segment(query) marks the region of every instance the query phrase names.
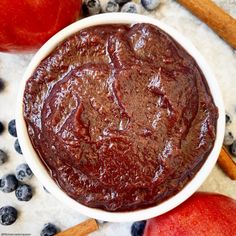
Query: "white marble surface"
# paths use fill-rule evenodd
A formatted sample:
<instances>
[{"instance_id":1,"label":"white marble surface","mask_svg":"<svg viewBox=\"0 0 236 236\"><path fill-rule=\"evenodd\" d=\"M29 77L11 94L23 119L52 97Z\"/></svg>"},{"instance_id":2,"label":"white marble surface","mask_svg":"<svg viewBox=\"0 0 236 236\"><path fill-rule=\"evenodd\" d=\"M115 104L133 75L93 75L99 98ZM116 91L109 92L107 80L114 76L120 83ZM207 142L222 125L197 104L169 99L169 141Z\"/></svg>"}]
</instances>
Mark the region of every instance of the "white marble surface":
<instances>
[{"instance_id":1,"label":"white marble surface","mask_svg":"<svg viewBox=\"0 0 236 236\"><path fill-rule=\"evenodd\" d=\"M233 123L230 128L236 137L236 102L234 99L236 92L236 52L230 47L214 33L204 24L175 2L171 0L162 0L161 6L155 11L151 13L143 11L143 14L148 14L159 19L169 25L175 28L192 41L206 59L216 76L221 88L225 104L226 110L234 115ZM34 176L29 182L34 187L34 195L31 201L27 202L21 202L17 201L14 193L5 194L0 191L0 206L9 205L15 206L19 211L19 217L13 225L9 226L4 226L0 225L0 236L2 233L23 234L29 234L33 236L39 235L44 223L51 222L57 224L61 229L65 229L78 223L87 218L73 210L68 208L49 194L44 191L41 185ZM30 60L33 55L18 55L0 54L0 77L4 78L7 82L7 86L4 92L0 94L0 120L7 125L8 121L14 118L17 91L22 75ZM216 166L200 189L206 191L218 192L236 198L236 181L231 180L223 174L221 170ZM9 155L9 161L0 167L0 176L7 173L14 172L16 166L24 161L23 157L15 152L13 147L15 139L6 132L0 136L0 149L6 150ZM126 236L130 235L130 227L131 223L124 223L120 224L114 223L107 223L100 228L100 230L93 234L94 236L113 235L119 235ZM236 0L216 1L216 2L226 9L231 14L236 17Z\"/></svg>"}]
</instances>

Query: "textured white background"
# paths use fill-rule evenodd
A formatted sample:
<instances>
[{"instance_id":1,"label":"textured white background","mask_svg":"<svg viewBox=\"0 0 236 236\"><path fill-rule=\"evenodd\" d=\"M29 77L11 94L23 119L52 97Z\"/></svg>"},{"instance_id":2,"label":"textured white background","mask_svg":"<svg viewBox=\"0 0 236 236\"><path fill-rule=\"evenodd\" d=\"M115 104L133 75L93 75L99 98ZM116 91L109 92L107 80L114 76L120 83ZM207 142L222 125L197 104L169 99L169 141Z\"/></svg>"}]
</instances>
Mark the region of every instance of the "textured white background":
<instances>
[{"instance_id":1,"label":"textured white background","mask_svg":"<svg viewBox=\"0 0 236 236\"><path fill-rule=\"evenodd\" d=\"M175 28L184 35L189 38L204 56L215 74L221 88L225 104L226 110L233 114L234 119L231 128L236 137L236 103L235 99L236 89L236 52L223 41L204 24L173 0L162 0L159 8L153 12L142 12L143 14L155 17ZM34 236L40 235L40 231L45 223L50 222L54 223L62 229L65 229L78 223L87 218L68 208L62 204L50 194L46 193L43 189L41 185L34 176L29 182L34 187L34 195L31 201L27 202L21 202L17 201L14 193L5 194L0 191L0 207L8 204L16 207L19 211L19 218L12 226L0 226L0 233L7 233L30 234ZM0 118L7 126L8 121L14 118L17 90L22 76L32 56L33 55L12 55L0 53L0 77L4 78L7 82L7 86L4 92L0 94ZM223 174L221 170L216 166L208 178L199 190L218 192L236 198L236 181L231 180ZM6 132L0 136L0 148L7 151L9 155L9 161L0 167L0 176L7 173L14 172L16 166L24 161L23 156L19 155L15 152L13 147L15 139ZM130 227L131 223L107 223L98 230L93 236L112 235L117 235L126 236L130 235ZM215 1L236 18L236 0L220 0Z\"/></svg>"}]
</instances>

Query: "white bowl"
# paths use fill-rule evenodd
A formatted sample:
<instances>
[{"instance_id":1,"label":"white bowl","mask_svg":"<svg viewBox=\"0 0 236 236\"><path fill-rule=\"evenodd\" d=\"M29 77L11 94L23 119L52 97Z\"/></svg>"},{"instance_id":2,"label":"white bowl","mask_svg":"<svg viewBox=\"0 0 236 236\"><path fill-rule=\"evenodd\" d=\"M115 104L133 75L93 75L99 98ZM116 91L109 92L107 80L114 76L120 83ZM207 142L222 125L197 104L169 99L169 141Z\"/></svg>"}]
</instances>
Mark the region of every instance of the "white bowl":
<instances>
[{"instance_id":1,"label":"white bowl","mask_svg":"<svg viewBox=\"0 0 236 236\"><path fill-rule=\"evenodd\" d=\"M172 28L155 19L141 15L126 13L109 13L107 14L102 14L86 18L75 22L59 32L46 42L36 54L33 58L24 74L20 88L18 97L16 122L19 141L26 160L35 175L44 186L58 199L72 208L83 214L93 218L106 221L117 222L134 221L148 219L162 214L172 209L180 204L192 195L200 186L205 180L210 173L216 162L222 145L224 133L225 119L223 102L219 87L215 78L205 60L198 51L192 44L192 43L175 30ZM216 106L218 107L219 117L217 123L217 133L214 147L207 159L201 168L191 181L179 192L167 200L155 206L140 210L125 212L108 212L103 210L87 207L77 202L60 189L50 176L34 149L29 138L25 122L23 116L23 96L26 82L38 65L58 44L69 36L82 29L92 26L106 24L118 24L150 23L157 26L166 32L176 40L179 44L183 46L186 50L196 61L204 74L207 81Z\"/></svg>"}]
</instances>

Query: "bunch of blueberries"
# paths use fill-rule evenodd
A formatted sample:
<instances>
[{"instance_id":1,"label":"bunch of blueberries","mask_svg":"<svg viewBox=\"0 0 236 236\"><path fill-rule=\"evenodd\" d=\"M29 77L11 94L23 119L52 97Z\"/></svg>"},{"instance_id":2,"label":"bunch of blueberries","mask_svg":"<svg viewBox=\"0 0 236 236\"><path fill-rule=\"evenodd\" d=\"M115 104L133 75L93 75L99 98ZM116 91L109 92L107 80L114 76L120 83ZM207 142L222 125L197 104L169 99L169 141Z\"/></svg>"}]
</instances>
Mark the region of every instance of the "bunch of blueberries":
<instances>
[{"instance_id":1,"label":"bunch of blueberries","mask_svg":"<svg viewBox=\"0 0 236 236\"><path fill-rule=\"evenodd\" d=\"M22 163L16 167L15 174L7 174L1 177L0 182L0 190L5 193L9 193L15 191L15 195L18 200L21 201L29 201L32 197L32 189L30 185L23 183L26 181L30 179L33 175L32 171L26 163ZM5 206L0 209L0 223L3 225L9 225L15 222L15 221L17 217L17 211L14 207L10 206ZM15 137L17 137L15 122L15 120L11 120L8 125L8 130L11 135ZM8 157L5 151L4 151L0 149L0 165L4 164L7 161ZM19 145L18 138L14 146L16 151L21 154L22 154L21 149ZM3 124L1 123L0 127L3 127L1 130L5 130Z\"/></svg>"},{"instance_id":2,"label":"bunch of blueberries","mask_svg":"<svg viewBox=\"0 0 236 236\"><path fill-rule=\"evenodd\" d=\"M32 197L32 190L31 186L20 181L18 180L24 180L32 177L32 173L27 164L23 163L17 167L16 174L17 175L10 174L4 175L0 180L0 190L5 193L9 193L15 191L16 198L20 201L29 201ZM0 223L3 225L10 225L16 221L17 217L17 211L14 207L10 206L5 206L1 208L0 209Z\"/></svg>"},{"instance_id":3,"label":"bunch of blueberries","mask_svg":"<svg viewBox=\"0 0 236 236\"><path fill-rule=\"evenodd\" d=\"M10 173L5 175L0 178L0 190L4 193L9 193L15 191L16 198L20 201L28 201L33 197L33 192L31 186L25 183L32 178L33 174L30 168L27 163L22 163L16 167L14 174ZM0 208L0 224L5 225L11 225L16 221L18 212L13 206L4 206ZM50 223L46 223L44 227L41 232L41 236L52 236L58 233L59 229L54 225ZM8 131L11 136L17 138L16 124L15 118L8 123ZM0 149L0 166L4 164L7 161L8 157L7 153L4 150ZM21 148L18 139L15 139L14 147L17 153L22 154ZM0 92L4 91L5 85L4 80L0 78ZM4 125L0 120L0 136L4 132L5 128Z\"/></svg>"},{"instance_id":4,"label":"bunch of blueberries","mask_svg":"<svg viewBox=\"0 0 236 236\"><path fill-rule=\"evenodd\" d=\"M137 13L141 13L141 8L140 4L135 3L130 0L104 0L100 2L100 0L84 0L83 5L83 11L85 15L93 15L101 13L109 13L116 12ZM150 11L155 10L153 9L157 8L160 3L160 0L141 0L141 4L144 9Z\"/></svg>"}]
</instances>

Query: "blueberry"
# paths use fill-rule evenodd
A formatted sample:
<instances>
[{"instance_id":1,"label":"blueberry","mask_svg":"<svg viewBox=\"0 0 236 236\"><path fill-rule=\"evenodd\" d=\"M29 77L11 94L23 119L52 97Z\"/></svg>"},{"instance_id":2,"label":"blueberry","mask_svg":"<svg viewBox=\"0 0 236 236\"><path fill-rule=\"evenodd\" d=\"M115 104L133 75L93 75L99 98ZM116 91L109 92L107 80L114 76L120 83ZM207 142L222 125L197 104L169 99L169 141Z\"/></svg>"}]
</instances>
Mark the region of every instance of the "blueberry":
<instances>
[{"instance_id":1,"label":"blueberry","mask_svg":"<svg viewBox=\"0 0 236 236\"><path fill-rule=\"evenodd\" d=\"M117 12L119 11L119 4L114 0L107 0L107 2L106 0L102 6L102 12L106 13Z\"/></svg>"},{"instance_id":2,"label":"blueberry","mask_svg":"<svg viewBox=\"0 0 236 236\"><path fill-rule=\"evenodd\" d=\"M1 78L0 79L0 92L2 92L4 90L5 86L4 80Z\"/></svg>"},{"instance_id":3,"label":"blueberry","mask_svg":"<svg viewBox=\"0 0 236 236\"><path fill-rule=\"evenodd\" d=\"M18 184L18 181L14 175L10 174L6 175L4 175L0 181L0 190L6 193L12 192L13 191L17 188Z\"/></svg>"},{"instance_id":4,"label":"blueberry","mask_svg":"<svg viewBox=\"0 0 236 236\"><path fill-rule=\"evenodd\" d=\"M159 3L160 5L160 0L141 0L141 3L144 8L149 11L153 10L158 7Z\"/></svg>"},{"instance_id":5,"label":"blueberry","mask_svg":"<svg viewBox=\"0 0 236 236\"><path fill-rule=\"evenodd\" d=\"M29 201L32 197L32 190L31 186L30 186L26 184L23 184L19 185L15 191L15 194L18 200L21 201Z\"/></svg>"},{"instance_id":6,"label":"blueberry","mask_svg":"<svg viewBox=\"0 0 236 236\"><path fill-rule=\"evenodd\" d=\"M17 138L14 144L14 147L17 153L18 152L19 154L23 154L18 140Z\"/></svg>"},{"instance_id":7,"label":"blueberry","mask_svg":"<svg viewBox=\"0 0 236 236\"><path fill-rule=\"evenodd\" d=\"M4 151L0 149L0 165L2 165L7 159L7 155Z\"/></svg>"},{"instance_id":8,"label":"blueberry","mask_svg":"<svg viewBox=\"0 0 236 236\"><path fill-rule=\"evenodd\" d=\"M231 154L235 157L236 157L236 140L234 140L229 149Z\"/></svg>"},{"instance_id":9,"label":"blueberry","mask_svg":"<svg viewBox=\"0 0 236 236\"><path fill-rule=\"evenodd\" d=\"M0 134L2 134L4 130L4 126L2 122L0 122Z\"/></svg>"},{"instance_id":10,"label":"blueberry","mask_svg":"<svg viewBox=\"0 0 236 236\"><path fill-rule=\"evenodd\" d=\"M131 235L134 236L142 236L145 228L146 222L147 221L136 221L138 222L134 222L131 227Z\"/></svg>"},{"instance_id":11,"label":"blueberry","mask_svg":"<svg viewBox=\"0 0 236 236\"><path fill-rule=\"evenodd\" d=\"M48 223L46 224L45 224L43 229L40 234L40 236L52 236L58 233L58 229L57 228L54 224Z\"/></svg>"},{"instance_id":12,"label":"blueberry","mask_svg":"<svg viewBox=\"0 0 236 236\"><path fill-rule=\"evenodd\" d=\"M234 140L234 137L232 133L229 129L226 128L224 138L224 143L223 141L224 145L228 146L232 144Z\"/></svg>"},{"instance_id":13,"label":"blueberry","mask_svg":"<svg viewBox=\"0 0 236 236\"><path fill-rule=\"evenodd\" d=\"M227 126L231 124L232 122L232 117L230 113L226 112L225 117L226 124Z\"/></svg>"},{"instance_id":14,"label":"blueberry","mask_svg":"<svg viewBox=\"0 0 236 236\"><path fill-rule=\"evenodd\" d=\"M121 9L121 12L134 13L140 13L141 10L139 5L133 2L129 2L125 4L124 4Z\"/></svg>"},{"instance_id":15,"label":"blueberry","mask_svg":"<svg viewBox=\"0 0 236 236\"><path fill-rule=\"evenodd\" d=\"M19 165L16 168L16 178L20 181L25 181L30 179L33 175L33 174L29 166L27 165L29 164L23 163Z\"/></svg>"},{"instance_id":16,"label":"blueberry","mask_svg":"<svg viewBox=\"0 0 236 236\"><path fill-rule=\"evenodd\" d=\"M11 135L15 137L17 137L16 124L15 119L11 120L8 124L8 131L10 134Z\"/></svg>"},{"instance_id":17,"label":"blueberry","mask_svg":"<svg viewBox=\"0 0 236 236\"><path fill-rule=\"evenodd\" d=\"M0 208L0 223L3 225L10 225L14 223L16 221L17 217L17 211L14 207L10 206L5 206Z\"/></svg>"},{"instance_id":18,"label":"blueberry","mask_svg":"<svg viewBox=\"0 0 236 236\"><path fill-rule=\"evenodd\" d=\"M85 0L83 5L84 11L90 15L92 15L99 14L101 11L101 5L99 0Z\"/></svg>"}]
</instances>

